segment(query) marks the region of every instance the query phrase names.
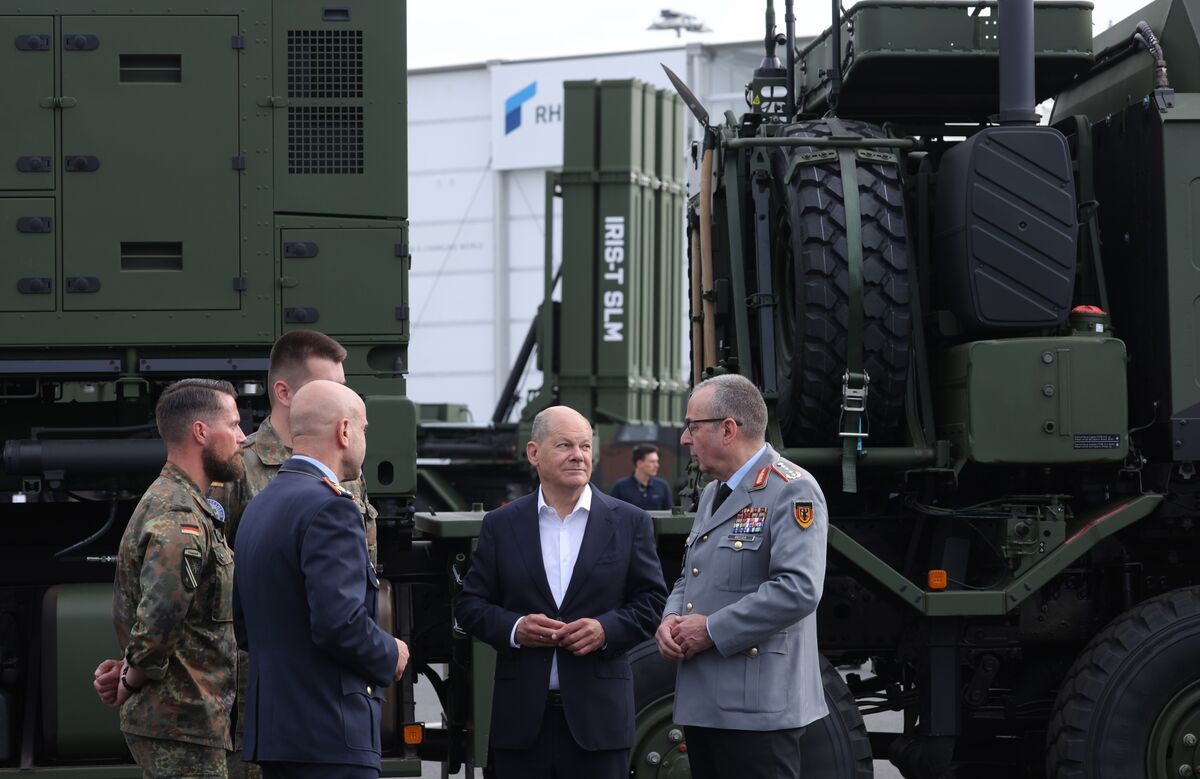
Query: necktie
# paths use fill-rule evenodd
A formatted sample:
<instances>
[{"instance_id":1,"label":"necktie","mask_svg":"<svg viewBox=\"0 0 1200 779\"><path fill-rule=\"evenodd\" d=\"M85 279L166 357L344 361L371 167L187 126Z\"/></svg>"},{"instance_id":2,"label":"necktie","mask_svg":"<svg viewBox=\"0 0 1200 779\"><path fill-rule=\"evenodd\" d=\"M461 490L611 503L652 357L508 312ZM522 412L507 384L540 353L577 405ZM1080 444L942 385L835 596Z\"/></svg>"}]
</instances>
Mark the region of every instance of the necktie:
<instances>
[{"instance_id":1,"label":"necktie","mask_svg":"<svg viewBox=\"0 0 1200 779\"><path fill-rule=\"evenodd\" d=\"M732 490L727 483L721 483L714 499L712 510L714 514L731 494Z\"/></svg>"}]
</instances>

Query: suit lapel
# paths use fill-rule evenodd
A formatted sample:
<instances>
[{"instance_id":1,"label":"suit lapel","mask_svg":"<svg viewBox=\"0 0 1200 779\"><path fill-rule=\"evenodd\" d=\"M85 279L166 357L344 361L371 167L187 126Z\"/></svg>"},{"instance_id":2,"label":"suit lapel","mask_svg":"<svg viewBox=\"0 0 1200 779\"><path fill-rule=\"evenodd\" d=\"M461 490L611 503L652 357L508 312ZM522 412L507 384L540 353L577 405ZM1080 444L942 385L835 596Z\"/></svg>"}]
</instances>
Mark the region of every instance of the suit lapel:
<instances>
[{"instance_id":1,"label":"suit lapel","mask_svg":"<svg viewBox=\"0 0 1200 779\"><path fill-rule=\"evenodd\" d=\"M591 506L579 553L572 571L571 580L560 607L560 611L568 607L573 597L577 595L595 562L609 546L614 530L611 513L598 490L593 489Z\"/></svg>"},{"instance_id":2,"label":"suit lapel","mask_svg":"<svg viewBox=\"0 0 1200 779\"><path fill-rule=\"evenodd\" d=\"M537 503L537 494L535 491L528 507L517 513L513 525L513 532L519 551L537 590L549 607L554 607L554 600L546 576L540 541L539 522Z\"/></svg>"}]
</instances>

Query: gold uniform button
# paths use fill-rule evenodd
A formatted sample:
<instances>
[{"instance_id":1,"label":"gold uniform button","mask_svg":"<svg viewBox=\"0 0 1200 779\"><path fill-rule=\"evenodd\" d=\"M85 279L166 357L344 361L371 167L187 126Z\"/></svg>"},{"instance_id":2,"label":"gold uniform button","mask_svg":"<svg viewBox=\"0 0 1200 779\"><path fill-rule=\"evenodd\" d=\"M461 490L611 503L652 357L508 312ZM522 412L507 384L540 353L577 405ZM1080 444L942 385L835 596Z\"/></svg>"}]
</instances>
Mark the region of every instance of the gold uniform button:
<instances>
[{"instance_id":1,"label":"gold uniform button","mask_svg":"<svg viewBox=\"0 0 1200 779\"><path fill-rule=\"evenodd\" d=\"M736 541L734 544L734 548L739 550L743 548L743 542L741 541Z\"/></svg>"},{"instance_id":2,"label":"gold uniform button","mask_svg":"<svg viewBox=\"0 0 1200 779\"><path fill-rule=\"evenodd\" d=\"M685 608L686 611L691 612L693 609L693 604L689 602L690 603L686 603Z\"/></svg>"},{"instance_id":3,"label":"gold uniform button","mask_svg":"<svg viewBox=\"0 0 1200 779\"><path fill-rule=\"evenodd\" d=\"M752 657L756 657L758 654L758 648L756 647L752 647L749 651L749 655Z\"/></svg>"},{"instance_id":4,"label":"gold uniform button","mask_svg":"<svg viewBox=\"0 0 1200 779\"><path fill-rule=\"evenodd\" d=\"M694 567L692 570L692 575L697 577L700 573L700 569Z\"/></svg>"}]
</instances>

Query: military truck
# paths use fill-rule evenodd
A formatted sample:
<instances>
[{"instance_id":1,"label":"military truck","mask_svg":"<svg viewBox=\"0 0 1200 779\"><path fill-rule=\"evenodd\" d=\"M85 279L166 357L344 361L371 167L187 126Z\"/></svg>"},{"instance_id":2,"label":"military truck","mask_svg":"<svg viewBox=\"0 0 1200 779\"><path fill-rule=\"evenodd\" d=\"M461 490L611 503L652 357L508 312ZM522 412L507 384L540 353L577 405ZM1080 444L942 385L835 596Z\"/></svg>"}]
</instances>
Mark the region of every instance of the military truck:
<instances>
[{"instance_id":1,"label":"military truck","mask_svg":"<svg viewBox=\"0 0 1200 779\"><path fill-rule=\"evenodd\" d=\"M692 380L727 370L751 376L769 401L773 445L820 478L830 502L830 569L818 619L829 715L806 732L805 772L822 777L870 777L873 758L891 759L906 776L1186 777L1197 771L1195 467L1194 301L1199 297L1190 229L1200 49L1197 0L1160 0L1093 40L1088 3L863 1L801 51L767 12L763 65L749 78L746 113L715 125L684 85L680 90L705 132L690 154L693 184L684 205L680 108L674 99L632 82L575 84L568 89L566 161L546 192L564 199L563 304L551 300L559 274L548 266L545 299L529 344L548 380L527 411L567 401L600 421L601 441L619 439L626 424L678 425L683 395L671 287L687 261ZM135 777L115 723L88 684L97 659L117 653L109 615L113 551L133 504L163 459L151 419L155 395L173 379L202 373L235 381L247 430L265 415L264 364L271 340L291 327L318 327L348 346L347 381L366 398L373 429L365 472L379 520L385 624L414 647L413 670L390 696L383 724L387 774L415 775L423 758L451 769L486 764L490 650L454 629L450 606L481 515L441 510L494 504L528 485L509 390L490 426L458 425L406 398L408 323L402 5L283 2L127 3L119 7L66 0L0 11L0 100L7 129L0 137L0 392L5 542L0 548L0 773ZM686 739L671 720L672 668L647 644L630 653L638 707L635 776L687 776ZM664 574L673 581L690 514L656 515ZM429 679L443 705L443 725L413 723L413 674ZM862 715L902 711L903 733L869 732ZM628 270L617 290L599 260L618 241ZM1037 125L1036 102L1055 98L1047 124Z\"/></svg>"},{"instance_id":2,"label":"military truck","mask_svg":"<svg viewBox=\"0 0 1200 779\"><path fill-rule=\"evenodd\" d=\"M848 675L845 694L827 678L827 694L852 696L857 705L831 733L839 747L836 767L815 776L870 776L869 757L888 758L907 776L1176 777L1197 772L1200 592L1196 585L1196 325L1195 203L1200 5L1190 0L1159 0L1093 39L1090 3L1007 0L997 3L864 0L844 13L835 0L831 28L796 51L791 2L786 7L786 35L778 35L768 2L764 60L746 88L748 111L718 123L676 78L704 134L690 152L697 183L688 202L692 379L732 370L755 380L772 410L769 437L785 456L818 476L830 505L829 569L818 617L821 653L838 666L867 668ZM857 713L903 712L902 733L865 733Z\"/></svg>"},{"instance_id":3,"label":"military truck","mask_svg":"<svg viewBox=\"0 0 1200 779\"><path fill-rule=\"evenodd\" d=\"M600 242L573 241L564 268L548 268L546 301L513 375L537 352L548 385L514 421L517 382L513 380L490 425L468 425L446 404L418 408L405 394L410 331L404 4L271 0L162 3L140 0L118 6L70 1L0 8L0 372L0 524L0 775L136 777L114 713L101 705L89 682L97 661L119 655L110 618L114 555L128 516L166 457L154 428L153 403L171 381L199 374L233 381L247 434L268 414L265 368L273 339L294 328L319 328L347 347L346 382L365 398L372 431L364 473L379 519L382 623L413 647L412 670L389 694L383 722L386 774L418 775L421 760L486 763L486 724L472 721L469 642L452 626L450 601L471 542L470 527L441 514L436 536L416 530L413 511L491 506L530 489L531 475L520 454L531 415L552 402L568 401L599 422L604 440L619 444L625 430L677 425L682 412L682 103L673 95L631 82L580 85L572 102L593 107L591 136L548 191L565 199L570 231L600 202L627 227L610 226L607 242L620 242L622 281L620 327L590 333L585 321L563 319L551 293L562 276L564 304L583 311L600 281L591 271ZM445 709L444 727L414 723L414 681L428 677Z\"/></svg>"}]
</instances>

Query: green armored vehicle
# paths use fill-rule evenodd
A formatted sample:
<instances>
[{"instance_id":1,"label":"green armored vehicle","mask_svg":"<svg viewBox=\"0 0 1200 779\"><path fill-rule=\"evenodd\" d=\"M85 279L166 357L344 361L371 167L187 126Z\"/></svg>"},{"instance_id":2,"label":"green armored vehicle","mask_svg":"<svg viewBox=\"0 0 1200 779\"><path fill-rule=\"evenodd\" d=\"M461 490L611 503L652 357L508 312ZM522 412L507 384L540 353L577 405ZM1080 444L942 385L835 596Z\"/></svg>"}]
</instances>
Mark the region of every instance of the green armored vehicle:
<instances>
[{"instance_id":1,"label":"green armored vehicle","mask_svg":"<svg viewBox=\"0 0 1200 779\"><path fill-rule=\"evenodd\" d=\"M717 122L673 75L705 134L691 153L699 184L689 203L693 378L734 370L759 384L772 411L771 443L822 481L830 505L830 566L818 616L823 656L854 673L825 679L831 704L823 738L838 746L816 776L870 776L872 757L891 760L905 776L1177 777L1200 771L1200 590L1196 586L1196 420L1200 391L1196 378L1195 150L1200 141L1199 5L1191 0L1159 0L1093 40L1090 3L1006 0L996 3L865 0L844 13L834 1L834 26L797 52L792 34L777 36L769 2L765 57L746 90L748 113ZM868 732L858 714L902 711L902 732ZM1034 107L1055 100L1044 123Z\"/></svg>"},{"instance_id":2,"label":"green armored vehicle","mask_svg":"<svg viewBox=\"0 0 1200 779\"><path fill-rule=\"evenodd\" d=\"M566 162L546 191L564 198L563 304L550 300L559 276L547 266L545 301L522 358L536 352L547 382L525 413L566 401L598 421L602 441L620 439L624 425L678 426L682 408L676 279L689 274L692 381L723 370L750 375L769 400L772 444L820 478L830 502L830 569L818 620L830 716L807 730L804 771L817 777L871 777L873 759L889 759L907 776L1180 777L1200 767L1200 598L1195 590L1199 382L1195 375L1194 161L1200 106L1200 1L1160 0L1093 40L1089 3L863 0L802 51L776 32L769 5L764 60L747 87L748 113L714 124L684 86L681 90L706 132L691 154L694 186L684 208L680 104L632 81L568 85ZM347 382L366 397L372 430L365 474L379 517L385 624L413 645L413 671L390 695L383 723L386 773L415 776L422 758L458 767L486 764L490 654L454 628L450 607L481 515L442 511L492 505L529 485L518 458L522 424L506 422L515 396L507 391L490 426L429 423L406 395L408 320L402 5L307 2L85 4L71 1L0 11L0 116L0 436L5 440L0 489L0 774L136 777L111 713L90 690L91 668L117 651L109 618L113 552L132 506L163 460L151 419L155 396L173 379L199 374L234 380L248 431L267 413L263 379L270 342L291 327L320 328L348 347ZM634 776L688 776L684 734L670 722L673 671L648 643L631 653L638 707ZM655 516L665 576L674 579L689 514ZM430 679L444 710L444 727L413 728L413 674ZM902 733L870 731L862 716L901 711ZM600 257L620 243L626 271L617 287ZM1055 98L1048 125L1037 125L1036 102Z\"/></svg>"}]
</instances>

